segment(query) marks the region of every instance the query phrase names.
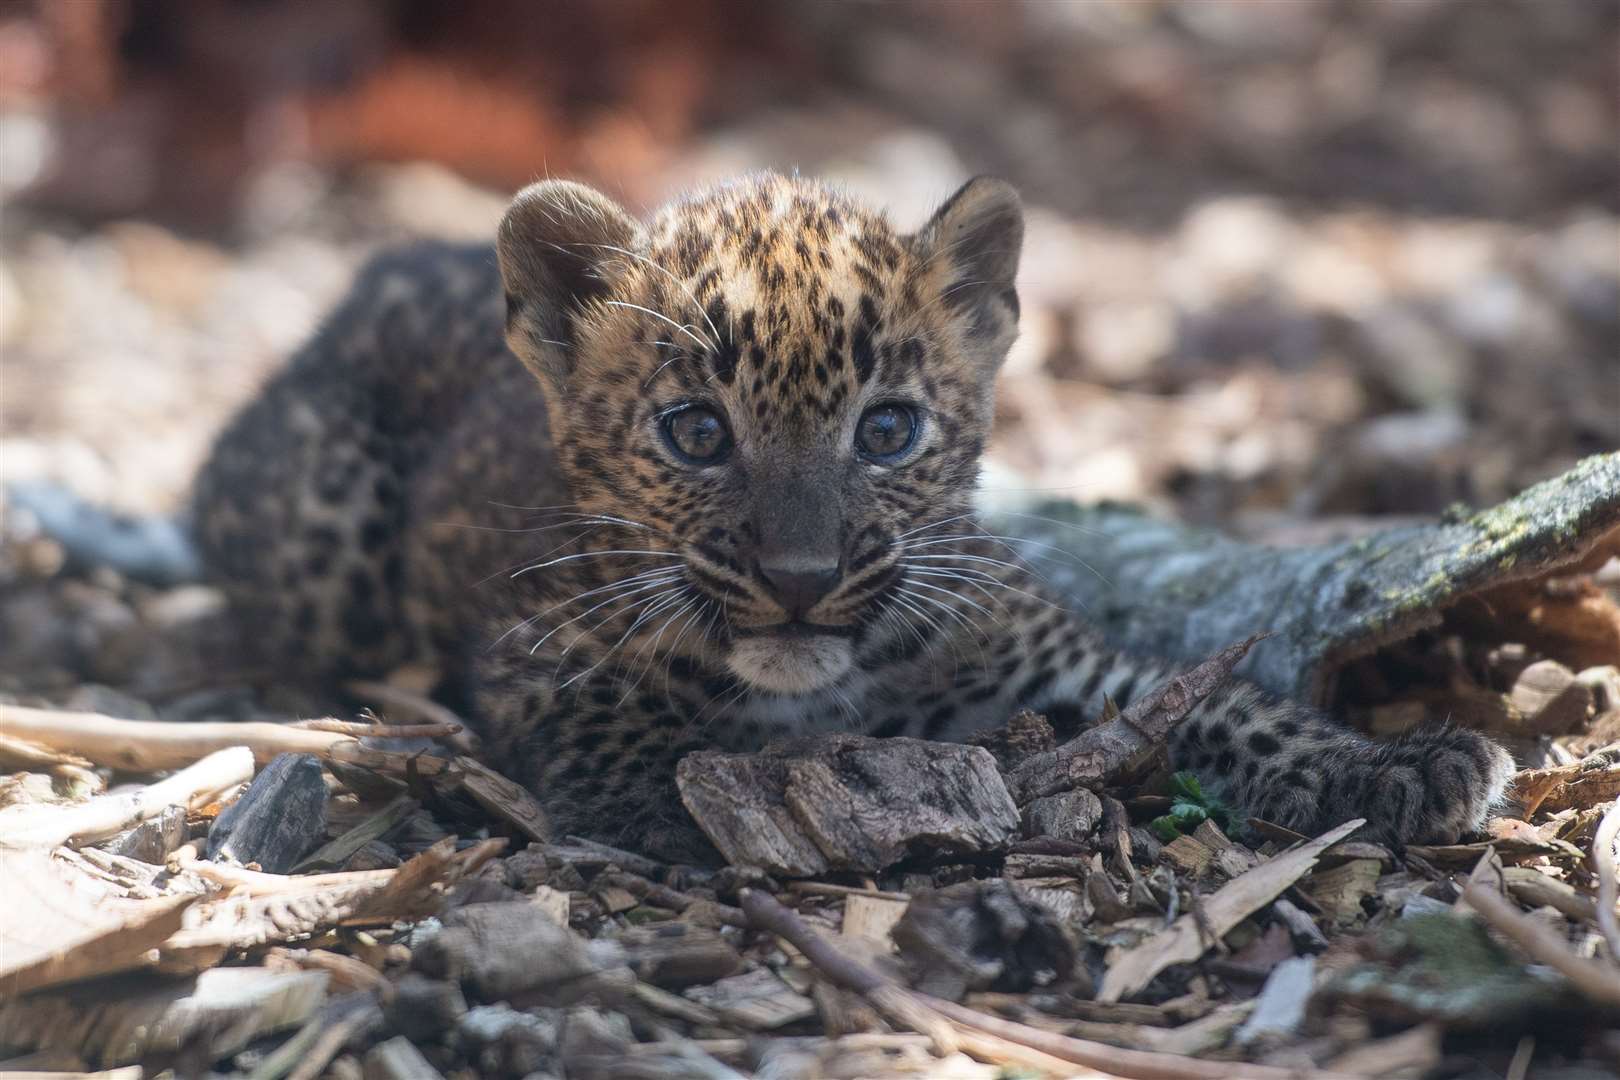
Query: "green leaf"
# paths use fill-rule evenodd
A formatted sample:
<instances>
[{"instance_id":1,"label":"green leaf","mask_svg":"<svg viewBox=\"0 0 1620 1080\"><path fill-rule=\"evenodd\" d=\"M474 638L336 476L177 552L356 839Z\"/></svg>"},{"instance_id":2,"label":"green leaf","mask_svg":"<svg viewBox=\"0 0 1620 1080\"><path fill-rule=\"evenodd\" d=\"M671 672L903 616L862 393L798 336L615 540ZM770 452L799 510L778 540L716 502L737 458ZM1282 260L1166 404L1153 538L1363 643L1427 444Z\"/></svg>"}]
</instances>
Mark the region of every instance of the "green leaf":
<instances>
[{"instance_id":1,"label":"green leaf","mask_svg":"<svg viewBox=\"0 0 1620 1080\"><path fill-rule=\"evenodd\" d=\"M1152 820L1149 825L1152 830L1161 841L1168 843L1174 840L1177 836L1182 835L1176 820L1171 815L1165 815Z\"/></svg>"},{"instance_id":2,"label":"green leaf","mask_svg":"<svg viewBox=\"0 0 1620 1080\"><path fill-rule=\"evenodd\" d=\"M1196 774L1188 771L1176 772L1172 779L1172 789L1175 794L1201 805L1206 804L1206 797Z\"/></svg>"}]
</instances>

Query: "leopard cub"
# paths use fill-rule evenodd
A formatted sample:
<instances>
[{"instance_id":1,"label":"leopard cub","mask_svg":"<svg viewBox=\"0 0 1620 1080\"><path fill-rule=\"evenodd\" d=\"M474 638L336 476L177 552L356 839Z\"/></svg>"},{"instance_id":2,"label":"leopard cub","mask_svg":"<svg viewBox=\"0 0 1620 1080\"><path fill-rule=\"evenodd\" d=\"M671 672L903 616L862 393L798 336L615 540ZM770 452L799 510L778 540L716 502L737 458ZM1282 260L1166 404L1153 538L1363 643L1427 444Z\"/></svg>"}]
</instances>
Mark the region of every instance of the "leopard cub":
<instances>
[{"instance_id":1,"label":"leopard cub","mask_svg":"<svg viewBox=\"0 0 1620 1080\"><path fill-rule=\"evenodd\" d=\"M493 762L534 789L557 828L680 859L713 857L675 792L674 763L695 748L753 749L782 735L834 730L957 740L1028 707L1073 716L1150 688L1171 666L1112 653L974 521L973 492L992 418L995 374L1016 334L1023 214L1013 189L989 178L968 182L910 235L828 185L763 173L688 195L642 223L592 188L551 180L520 192L501 224L494 249L427 245L377 258L317 335L229 426L197 482L196 519L208 562L265 659L317 676L383 672L408 661L432 661L462 687ZM1479 826L1512 770L1507 754L1477 733L1440 729L1381 744L1341 729L1314 711L1236 681L1205 701L1174 737L1173 756L1247 811L1310 834L1357 815L1388 842L1447 841Z\"/></svg>"}]
</instances>

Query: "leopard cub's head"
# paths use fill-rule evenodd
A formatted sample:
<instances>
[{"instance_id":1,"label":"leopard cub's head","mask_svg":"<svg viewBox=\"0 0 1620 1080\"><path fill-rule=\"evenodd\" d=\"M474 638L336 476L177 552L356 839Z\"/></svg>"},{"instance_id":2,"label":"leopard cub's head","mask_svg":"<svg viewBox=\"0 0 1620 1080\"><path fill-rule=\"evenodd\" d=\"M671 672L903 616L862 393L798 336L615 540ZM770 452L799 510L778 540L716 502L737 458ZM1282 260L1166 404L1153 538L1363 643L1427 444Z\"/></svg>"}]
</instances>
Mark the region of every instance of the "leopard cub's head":
<instances>
[{"instance_id":1,"label":"leopard cub's head","mask_svg":"<svg viewBox=\"0 0 1620 1080\"><path fill-rule=\"evenodd\" d=\"M499 230L499 256L508 302L508 344L544 385L554 438L578 508L608 530L625 554L615 576L677 581L681 603L660 609L699 622L705 642L745 684L758 691L794 695L836 685L855 665L860 643L898 603L905 543L968 511L991 418L993 377L1016 333L1015 278L1023 232L1020 202L1008 184L988 179L972 180L947 200L921 230L907 236L836 190L805 180L764 173L697 193L663 209L645 226L590 187L555 180L519 193Z\"/></svg>"}]
</instances>

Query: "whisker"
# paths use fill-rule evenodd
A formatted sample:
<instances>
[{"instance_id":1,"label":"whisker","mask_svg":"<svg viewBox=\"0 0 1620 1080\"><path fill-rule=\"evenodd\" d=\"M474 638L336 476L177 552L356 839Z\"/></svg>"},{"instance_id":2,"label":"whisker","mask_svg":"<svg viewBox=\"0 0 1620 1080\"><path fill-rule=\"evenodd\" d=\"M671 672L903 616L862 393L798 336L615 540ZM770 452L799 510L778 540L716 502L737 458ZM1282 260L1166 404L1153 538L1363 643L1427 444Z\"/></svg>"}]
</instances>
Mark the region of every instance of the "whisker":
<instances>
[{"instance_id":1,"label":"whisker","mask_svg":"<svg viewBox=\"0 0 1620 1080\"><path fill-rule=\"evenodd\" d=\"M634 634L636 630L652 617L672 604L679 602L682 590L677 589L641 612L615 643L607 649L597 661L583 671L573 676L557 687L558 693L592 673L604 663Z\"/></svg>"},{"instance_id":2,"label":"whisker","mask_svg":"<svg viewBox=\"0 0 1620 1080\"><path fill-rule=\"evenodd\" d=\"M604 302L605 306L626 308L639 311L664 321L679 332L684 333L701 347L710 351L719 352L718 348L709 344L702 338L695 334L691 328L681 324L658 312L645 307L624 301L611 300Z\"/></svg>"},{"instance_id":3,"label":"whisker","mask_svg":"<svg viewBox=\"0 0 1620 1080\"><path fill-rule=\"evenodd\" d=\"M642 262L666 275L687 297L693 306L704 320L713 335L713 342L710 346L712 351L719 352L718 343L723 337L688 286L674 273L649 257L623 248L604 244L590 245L623 254Z\"/></svg>"},{"instance_id":4,"label":"whisker","mask_svg":"<svg viewBox=\"0 0 1620 1080\"><path fill-rule=\"evenodd\" d=\"M632 586L640 584L661 584L678 579L682 571L678 568L661 568L647 571L578 593L523 620L505 632L488 647L492 649L512 633L541 619L548 614L595 595L610 591L621 592Z\"/></svg>"},{"instance_id":5,"label":"whisker","mask_svg":"<svg viewBox=\"0 0 1620 1080\"><path fill-rule=\"evenodd\" d=\"M579 559L612 556L662 556L672 559L683 559L679 553L659 550L614 549L610 550L586 552L560 557L525 567L511 574L512 579L532 571Z\"/></svg>"},{"instance_id":6,"label":"whisker","mask_svg":"<svg viewBox=\"0 0 1620 1080\"><path fill-rule=\"evenodd\" d=\"M548 639L564 628L611 604L621 602L638 593L653 589L661 588L678 581L678 573L672 577L643 582L632 588L623 589L614 595L551 629L530 648L529 652L532 656ZM566 651L558 660L559 666L566 655ZM616 613L607 618L616 617Z\"/></svg>"}]
</instances>

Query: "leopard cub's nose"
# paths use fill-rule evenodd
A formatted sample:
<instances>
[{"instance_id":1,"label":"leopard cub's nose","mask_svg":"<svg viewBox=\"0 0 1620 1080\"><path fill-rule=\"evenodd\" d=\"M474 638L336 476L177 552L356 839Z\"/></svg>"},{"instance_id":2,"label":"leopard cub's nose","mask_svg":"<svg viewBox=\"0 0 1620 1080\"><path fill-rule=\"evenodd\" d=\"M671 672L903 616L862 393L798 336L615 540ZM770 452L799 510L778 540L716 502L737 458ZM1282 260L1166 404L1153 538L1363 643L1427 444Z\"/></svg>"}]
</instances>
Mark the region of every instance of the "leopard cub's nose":
<instances>
[{"instance_id":1,"label":"leopard cub's nose","mask_svg":"<svg viewBox=\"0 0 1620 1080\"><path fill-rule=\"evenodd\" d=\"M761 564L760 573L773 597L787 610L790 619L800 618L833 589L840 577L839 567L774 566Z\"/></svg>"}]
</instances>

